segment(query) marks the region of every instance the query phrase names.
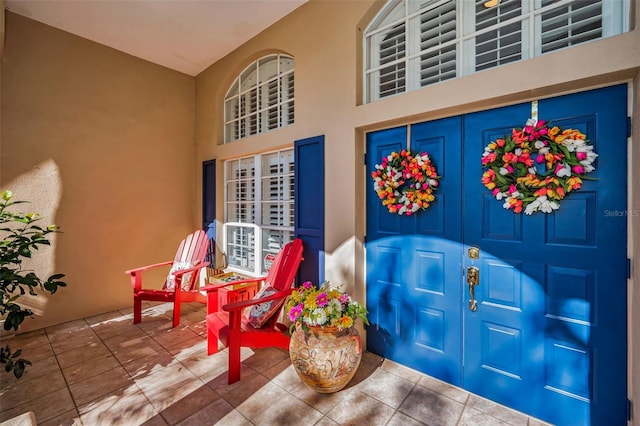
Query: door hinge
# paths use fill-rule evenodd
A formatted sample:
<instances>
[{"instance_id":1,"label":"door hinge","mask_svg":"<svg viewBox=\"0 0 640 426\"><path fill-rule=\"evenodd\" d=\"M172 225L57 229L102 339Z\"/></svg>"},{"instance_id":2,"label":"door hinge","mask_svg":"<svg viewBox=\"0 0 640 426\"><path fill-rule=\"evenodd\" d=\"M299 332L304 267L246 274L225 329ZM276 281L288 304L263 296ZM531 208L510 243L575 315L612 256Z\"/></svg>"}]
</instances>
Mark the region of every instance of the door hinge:
<instances>
[{"instance_id":1,"label":"door hinge","mask_svg":"<svg viewBox=\"0 0 640 426\"><path fill-rule=\"evenodd\" d=\"M633 409L632 405L632 401L629 399L627 399L627 420L630 421L632 420Z\"/></svg>"},{"instance_id":2,"label":"door hinge","mask_svg":"<svg viewBox=\"0 0 640 426\"><path fill-rule=\"evenodd\" d=\"M631 137L632 135L632 120L631 116L628 116L627 119L627 137Z\"/></svg>"},{"instance_id":3,"label":"door hinge","mask_svg":"<svg viewBox=\"0 0 640 426\"><path fill-rule=\"evenodd\" d=\"M631 279L632 275L632 259L628 258L627 259L627 279Z\"/></svg>"}]
</instances>

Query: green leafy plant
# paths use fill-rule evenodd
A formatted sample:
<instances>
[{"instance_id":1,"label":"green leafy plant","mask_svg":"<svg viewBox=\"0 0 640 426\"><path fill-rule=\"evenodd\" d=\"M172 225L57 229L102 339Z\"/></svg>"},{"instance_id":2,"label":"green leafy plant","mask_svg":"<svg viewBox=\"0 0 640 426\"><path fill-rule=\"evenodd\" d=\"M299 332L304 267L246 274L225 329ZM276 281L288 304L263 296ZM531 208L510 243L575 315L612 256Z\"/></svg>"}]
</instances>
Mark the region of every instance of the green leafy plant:
<instances>
[{"instance_id":1,"label":"green leafy plant","mask_svg":"<svg viewBox=\"0 0 640 426\"><path fill-rule=\"evenodd\" d=\"M60 280L65 274L54 274L45 280L39 277L32 271L23 269L23 261L32 257L33 252L41 246L51 244L47 238L48 234L60 232L54 224L43 228L36 223L42 219L37 213L29 213L13 212L9 210L14 205L26 203L28 201L12 201L13 195L11 191L5 191L1 193L0 208L0 235L3 239L0 243L0 294L1 298L0 315L4 320L4 330L17 330L26 317L34 316L33 312L17 303L18 299L26 294L37 296L36 288L54 295L59 287L65 287L66 283ZM4 348L0 348L0 364L4 364L6 373L12 372L18 379L22 376L26 366L31 364L28 360L20 358L21 350L12 351L8 344Z\"/></svg>"}]
</instances>

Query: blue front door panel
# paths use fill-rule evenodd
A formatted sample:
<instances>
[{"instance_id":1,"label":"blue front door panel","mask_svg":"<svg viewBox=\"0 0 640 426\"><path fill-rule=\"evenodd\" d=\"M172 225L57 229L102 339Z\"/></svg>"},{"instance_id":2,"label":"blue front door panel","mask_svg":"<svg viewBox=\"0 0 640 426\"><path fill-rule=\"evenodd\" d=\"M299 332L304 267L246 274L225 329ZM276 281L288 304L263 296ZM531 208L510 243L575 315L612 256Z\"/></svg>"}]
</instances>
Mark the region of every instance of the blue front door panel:
<instances>
[{"instance_id":1,"label":"blue front door panel","mask_svg":"<svg viewBox=\"0 0 640 426\"><path fill-rule=\"evenodd\" d=\"M519 215L505 209L482 185L480 159L485 145L523 125L532 112L528 103L372 133L367 138L367 165L369 172L387 153L408 147L431 154L441 177L437 200L429 210L407 218L389 214L369 187L367 194L367 303L372 324L368 329L368 350L539 418L560 425L626 425L627 331L626 242L626 157L626 85L622 85L538 101L539 116L563 128L576 128L585 133L599 155L593 177L561 202L561 209L551 214ZM479 310L473 312L468 309L469 294L464 271L473 265L480 270L480 285L474 288ZM478 259L469 258L468 247L476 247L481 251Z\"/></svg>"}]
</instances>

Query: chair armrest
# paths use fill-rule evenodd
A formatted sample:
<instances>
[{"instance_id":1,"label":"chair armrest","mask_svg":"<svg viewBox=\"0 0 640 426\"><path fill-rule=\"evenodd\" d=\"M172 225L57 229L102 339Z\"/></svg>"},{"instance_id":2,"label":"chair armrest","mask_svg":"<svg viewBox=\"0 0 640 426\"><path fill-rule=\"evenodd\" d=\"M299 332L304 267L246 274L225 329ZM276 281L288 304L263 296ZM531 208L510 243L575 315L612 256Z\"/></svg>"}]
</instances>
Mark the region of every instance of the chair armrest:
<instances>
[{"instance_id":1,"label":"chair armrest","mask_svg":"<svg viewBox=\"0 0 640 426\"><path fill-rule=\"evenodd\" d=\"M248 279L233 281L225 283L213 284L209 284L200 288L200 290L209 292L212 291L216 291L220 288L232 285L242 284L247 283L259 281L264 281L267 277L257 277Z\"/></svg>"},{"instance_id":2,"label":"chair armrest","mask_svg":"<svg viewBox=\"0 0 640 426\"><path fill-rule=\"evenodd\" d=\"M222 306L223 310L228 312L241 310L247 307L252 306L287 297L293 292L293 288L275 293L274 294L257 299L245 300L232 303Z\"/></svg>"},{"instance_id":3,"label":"chair armrest","mask_svg":"<svg viewBox=\"0 0 640 426\"><path fill-rule=\"evenodd\" d=\"M159 263L136 268L125 271L125 274L132 275L136 274L136 273L140 272L154 268L167 265L171 265L174 261L167 261Z\"/></svg>"},{"instance_id":4,"label":"chair armrest","mask_svg":"<svg viewBox=\"0 0 640 426\"><path fill-rule=\"evenodd\" d=\"M145 266L125 271L126 275L130 275L131 284L134 289L134 293L141 291L142 287L142 273L147 270L162 266L170 265L173 264L173 261L167 261L159 263Z\"/></svg>"},{"instance_id":5,"label":"chair armrest","mask_svg":"<svg viewBox=\"0 0 640 426\"><path fill-rule=\"evenodd\" d=\"M219 288L224 287L230 284L231 283L223 283L219 284L209 284L205 286L201 286L200 289L202 291L210 292L217 291Z\"/></svg>"}]
</instances>

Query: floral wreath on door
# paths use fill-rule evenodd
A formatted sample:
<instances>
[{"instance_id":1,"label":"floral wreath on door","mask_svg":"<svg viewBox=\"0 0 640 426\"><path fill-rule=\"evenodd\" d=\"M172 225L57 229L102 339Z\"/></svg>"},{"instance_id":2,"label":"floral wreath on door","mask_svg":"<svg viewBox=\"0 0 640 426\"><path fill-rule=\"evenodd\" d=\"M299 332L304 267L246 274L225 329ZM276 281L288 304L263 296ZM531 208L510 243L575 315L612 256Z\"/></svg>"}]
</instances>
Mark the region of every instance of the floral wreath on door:
<instances>
[{"instance_id":1,"label":"floral wreath on door","mask_svg":"<svg viewBox=\"0 0 640 426\"><path fill-rule=\"evenodd\" d=\"M560 201L573 191L580 189L584 179L591 179L587 175L595 170L594 162L598 156L584 134L576 129L562 129L558 126L551 126L544 120L529 119L524 128L512 129L511 134L490 142L485 148L481 161L483 169L482 182L496 199L503 202L503 207L518 213L524 212L528 215L538 212L551 213L560 208Z\"/></svg>"},{"instance_id":2,"label":"floral wreath on door","mask_svg":"<svg viewBox=\"0 0 640 426\"><path fill-rule=\"evenodd\" d=\"M409 216L419 211L426 210L435 201L435 193L439 185L438 181L439 177L435 165L427 152L413 153L409 150L402 150L398 152L393 152L383 158L381 163L376 165L371 175L374 185L374 189L389 213Z\"/></svg>"}]
</instances>

